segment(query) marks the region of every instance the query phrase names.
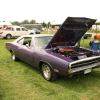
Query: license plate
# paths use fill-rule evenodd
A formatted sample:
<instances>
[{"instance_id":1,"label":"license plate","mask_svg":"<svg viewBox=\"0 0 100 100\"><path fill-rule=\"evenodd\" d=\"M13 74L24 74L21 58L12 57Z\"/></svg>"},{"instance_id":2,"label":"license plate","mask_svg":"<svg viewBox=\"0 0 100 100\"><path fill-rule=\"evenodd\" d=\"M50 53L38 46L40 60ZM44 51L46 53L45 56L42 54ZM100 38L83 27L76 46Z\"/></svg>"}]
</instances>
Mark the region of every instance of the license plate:
<instances>
[{"instance_id":1,"label":"license plate","mask_svg":"<svg viewBox=\"0 0 100 100\"><path fill-rule=\"evenodd\" d=\"M90 73L91 71L91 69L86 69L84 72L84 74Z\"/></svg>"}]
</instances>

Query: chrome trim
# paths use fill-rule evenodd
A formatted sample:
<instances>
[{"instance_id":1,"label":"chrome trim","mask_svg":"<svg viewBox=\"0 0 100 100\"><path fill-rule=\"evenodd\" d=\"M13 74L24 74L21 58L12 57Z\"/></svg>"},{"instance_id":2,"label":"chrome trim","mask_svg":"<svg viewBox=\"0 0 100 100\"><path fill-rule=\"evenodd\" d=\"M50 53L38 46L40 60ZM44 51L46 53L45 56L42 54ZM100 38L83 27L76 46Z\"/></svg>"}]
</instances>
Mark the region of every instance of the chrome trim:
<instances>
[{"instance_id":1,"label":"chrome trim","mask_svg":"<svg viewBox=\"0 0 100 100\"><path fill-rule=\"evenodd\" d=\"M77 72L86 70L87 69L96 67L100 66L100 61L99 63L100 59L100 56L94 56L96 57L91 57L83 59L82 59L69 63L69 67L68 65L69 71L68 69L69 74ZM99 59L98 60L98 58L99 58ZM91 62L91 60L92 60L92 61ZM76 64L76 65L75 66L75 64Z\"/></svg>"},{"instance_id":2,"label":"chrome trim","mask_svg":"<svg viewBox=\"0 0 100 100\"><path fill-rule=\"evenodd\" d=\"M82 59L69 63L69 67L70 66L73 64L85 61L92 60L96 58L100 58L100 56L96 56L94 57L90 57L83 59Z\"/></svg>"},{"instance_id":3,"label":"chrome trim","mask_svg":"<svg viewBox=\"0 0 100 100\"><path fill-rule=\"evenodd\" d=\"M81 66L84 65L82 66L89 64L87 65L91 64L90 65L94 63L98 63L98 60L92 60L91 62L87 61L89 62L82 62L77 64L71 67L74 68L77 66Z\"/></svg>"},{"instance_id":4,"label":"chrome trim","mask_svg":"<svg viewBox=\"0 0 100 100\"><path fill-rule=\"evenodd\" d=\"M75 68L74 68L70 70L71 72L72 73L80 71L87 69L96 67L96 66L100 65L100 62L93 64L81 67Z\"/></svg>"}]
</instances>

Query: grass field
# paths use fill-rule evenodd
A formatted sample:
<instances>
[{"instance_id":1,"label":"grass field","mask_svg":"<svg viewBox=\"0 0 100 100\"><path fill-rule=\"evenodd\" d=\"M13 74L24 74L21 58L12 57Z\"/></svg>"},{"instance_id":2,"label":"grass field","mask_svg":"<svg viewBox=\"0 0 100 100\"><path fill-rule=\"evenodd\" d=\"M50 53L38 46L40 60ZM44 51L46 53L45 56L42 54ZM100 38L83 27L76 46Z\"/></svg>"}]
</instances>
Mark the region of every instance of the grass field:
<instances>
[{"instance_id":1,"label":"grass field","mask_svg":"<svg viewBox=\"0 0 100 100\"><path fill-rule=\"evenodd\" d=\"M13 39L9 40L7 40L1 39L0 42L0 100L99 100L100 98L100 69L96 69L94 70L89 74L85 75L81 74L82 75L76 75L71 78L67 77L59 77L57 81L51 82L49 82L43 79L43 78L40 71L37 69L21 61L17 62L12 61L11 58L10 53L6 50L5 45L5 43L9 41L9 42L14 40ZM89 41L89 39L85 39L84 42L84 46L89 47L88 43ZM83 42L82 40L81 45L83 45L82 42Z\"/></svg>"}]
</instances>

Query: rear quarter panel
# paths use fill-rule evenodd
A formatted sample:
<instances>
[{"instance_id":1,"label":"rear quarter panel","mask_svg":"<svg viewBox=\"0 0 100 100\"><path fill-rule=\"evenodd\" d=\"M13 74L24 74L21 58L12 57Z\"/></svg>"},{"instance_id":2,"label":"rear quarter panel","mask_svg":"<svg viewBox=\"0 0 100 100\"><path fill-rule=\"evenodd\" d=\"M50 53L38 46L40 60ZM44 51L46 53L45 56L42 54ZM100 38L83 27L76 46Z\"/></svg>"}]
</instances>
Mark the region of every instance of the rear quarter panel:
<instances>
[{"instance_id":1,"label":"rear quarter panel","mask_svg":"<svg viewBox=\"0 0 100 100\"><path fill-rule=\"evenodd\" d=\"M18 58L18 46L13 42L7 42L6 45L6 47L9 52L13 51Z\"/></svg>"}]
</instances>

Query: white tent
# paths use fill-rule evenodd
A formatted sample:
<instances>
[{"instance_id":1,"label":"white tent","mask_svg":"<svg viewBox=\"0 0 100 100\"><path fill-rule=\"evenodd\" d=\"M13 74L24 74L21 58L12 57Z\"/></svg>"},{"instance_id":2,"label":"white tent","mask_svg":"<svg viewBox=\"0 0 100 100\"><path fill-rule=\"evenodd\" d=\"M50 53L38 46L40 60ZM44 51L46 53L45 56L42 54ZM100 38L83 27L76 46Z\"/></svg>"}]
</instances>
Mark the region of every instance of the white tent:
<instances>
[{"instance_id":1,"label":"white tent","mask_svg":"<svg viewBox=\"0 0 100 100\"><path fill-rule=\"evenodd\" d=\"M13 25L9 22L8 22L4 21L6 22L0 21L0 26L2 27L4 25L11 26Z\"/></svg>"},{"instance_id":2,"label":"white tent","mask_svg":"<svg viewBox=\"0 0 100 100\"><path fill-rule=\"evenodd\" d=\"M53 20L55 21L50 21L51 25L61 25L62 23L58 21Z\"/></svg>"}]
</instances>

